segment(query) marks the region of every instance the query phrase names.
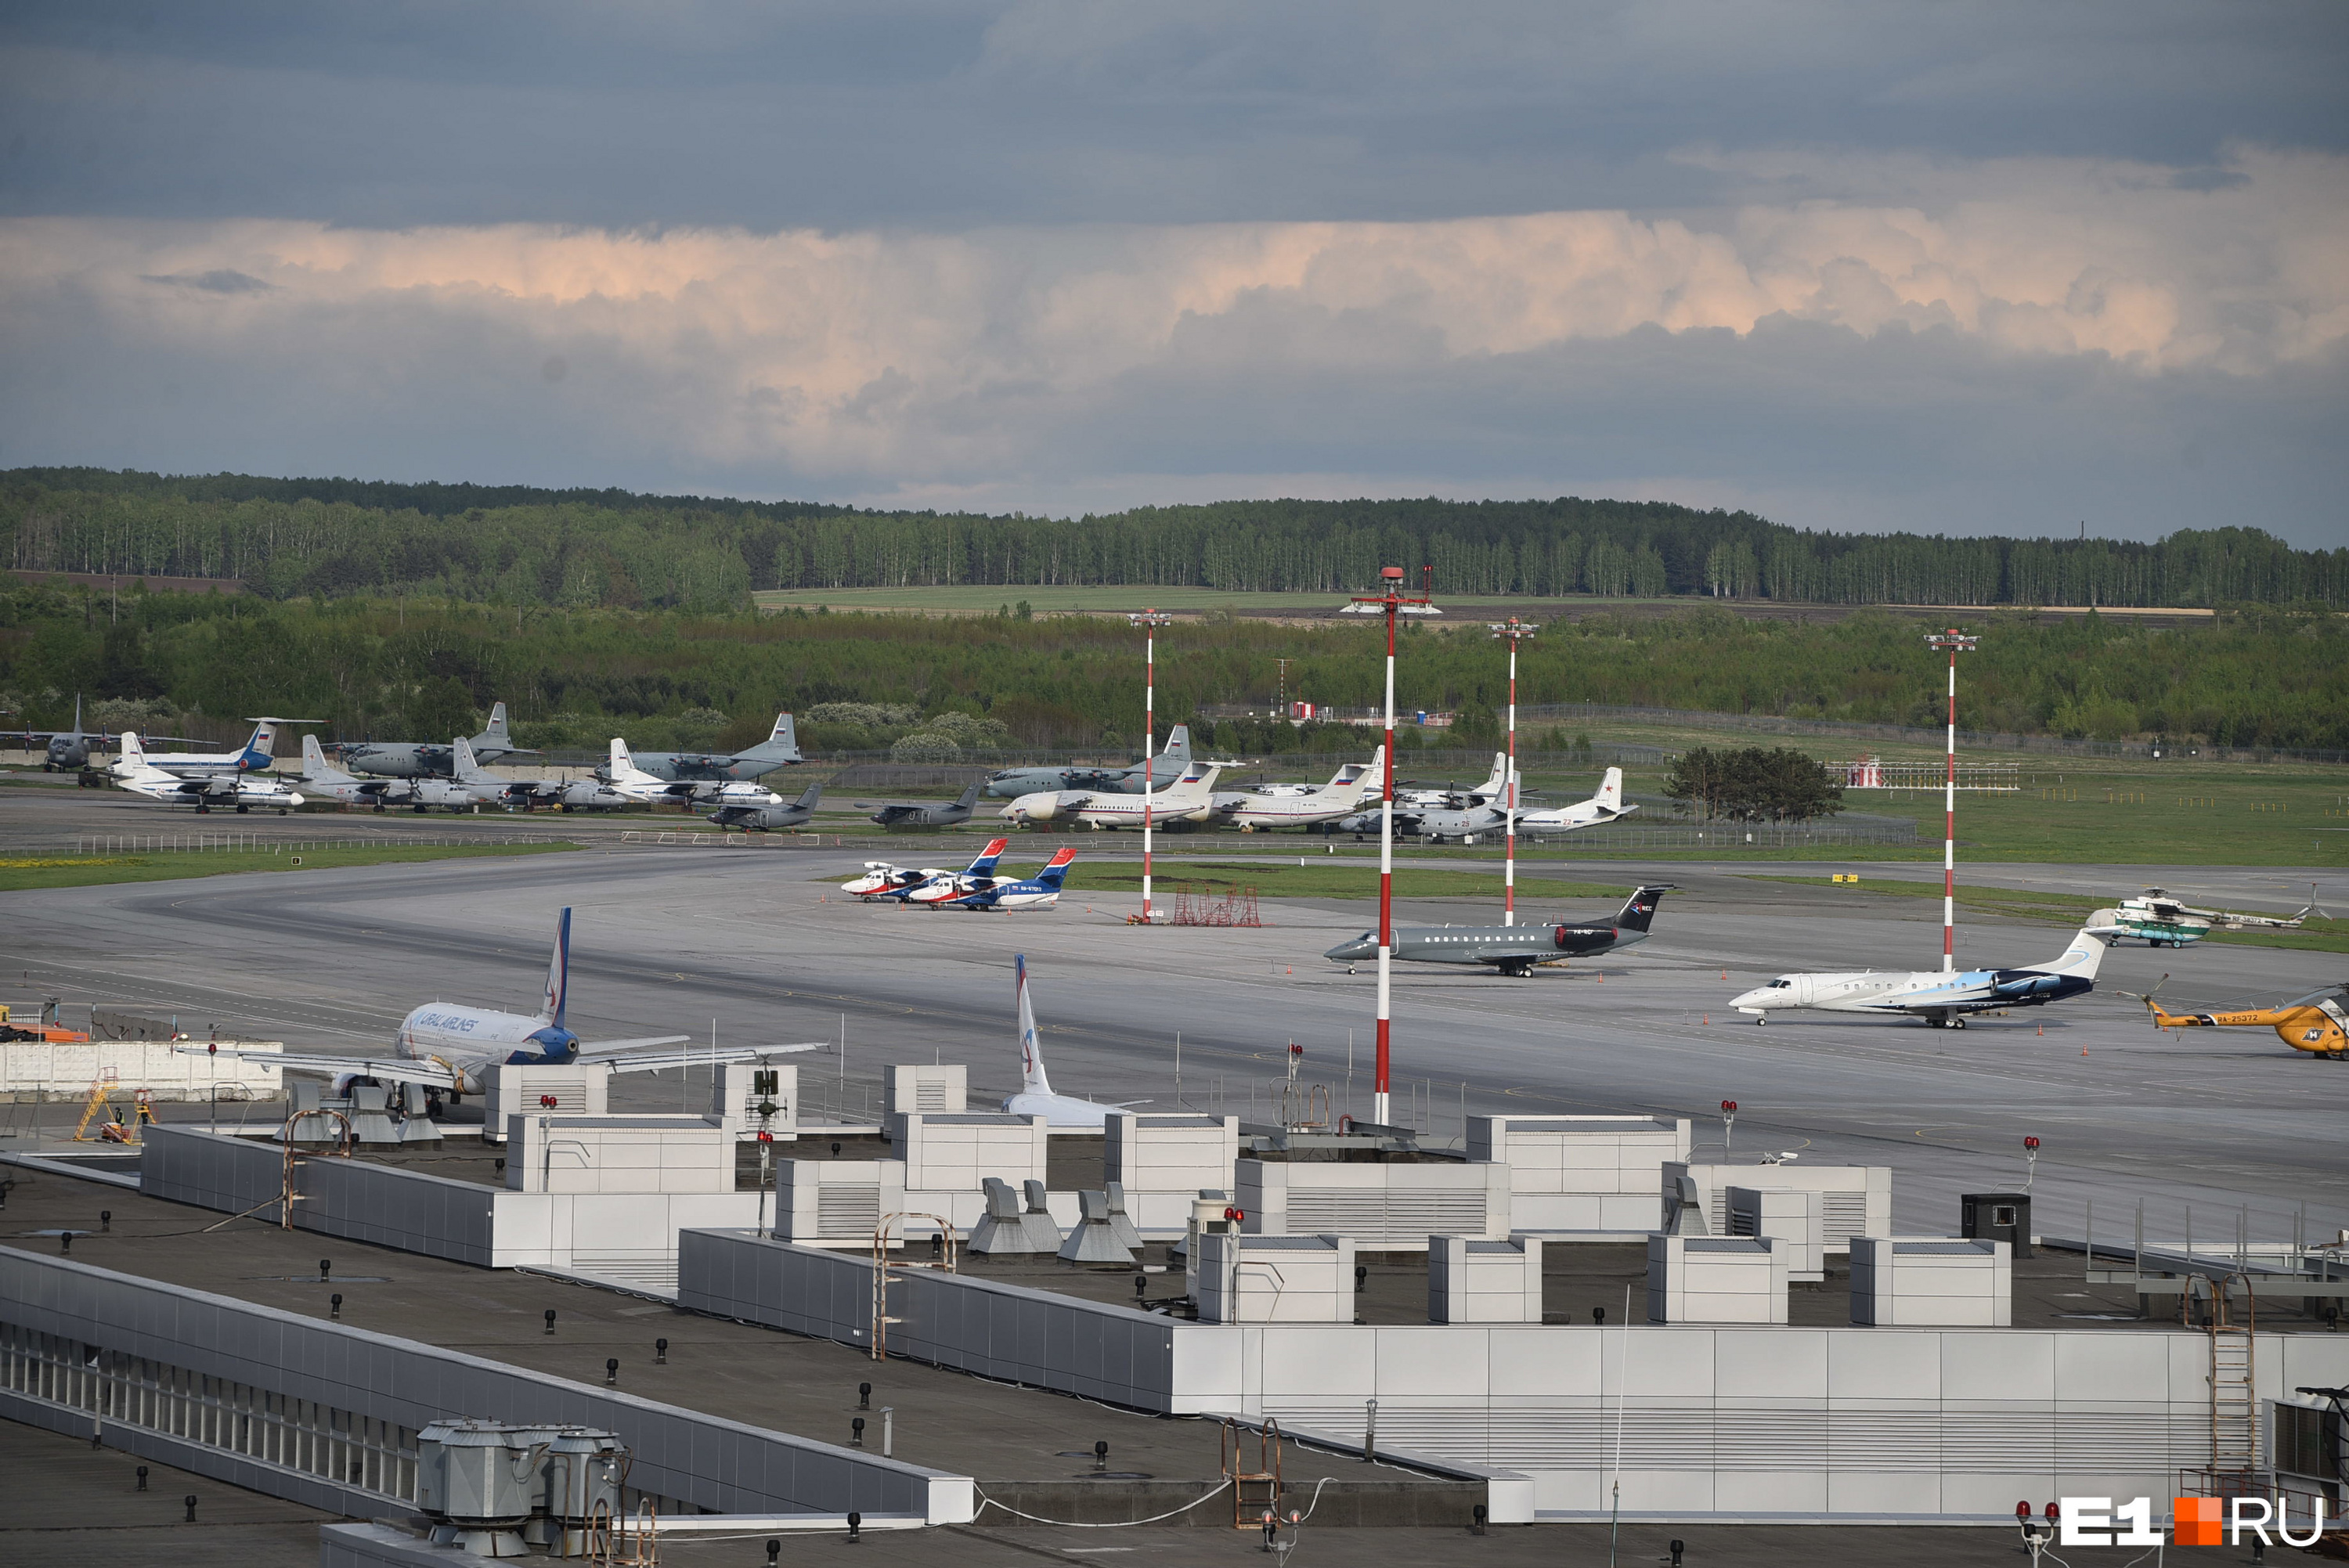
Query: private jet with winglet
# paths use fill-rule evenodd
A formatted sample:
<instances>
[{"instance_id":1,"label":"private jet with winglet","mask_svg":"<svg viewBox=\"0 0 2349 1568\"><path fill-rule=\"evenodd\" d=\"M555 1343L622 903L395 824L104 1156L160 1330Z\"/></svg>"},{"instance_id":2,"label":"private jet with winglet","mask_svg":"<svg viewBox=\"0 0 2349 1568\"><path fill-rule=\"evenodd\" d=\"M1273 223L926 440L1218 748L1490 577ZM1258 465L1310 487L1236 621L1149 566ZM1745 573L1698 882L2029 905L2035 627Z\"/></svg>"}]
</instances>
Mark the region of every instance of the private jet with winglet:
<instances>
[{"instance_id":1,"label":"private jet with winglet","mask_svg":"<svg viewBox=\"0 0 2349 1568\"><path fill-rule=\"evenodd\" d=\"M1733 998L1729 1006L1765 1025L1773 1012L1808 1010L1918 1017L1931 1026L1963 1028L1967 1015L2044 1005L2091 992L2106 946L2105 940L2085 926L2059 957L2041 965L1985 970L1916 972L1856 972L1785 975Z\"/></svg>"},{"instance_id":2,"label":"private jet with winglet","mask_svg":"<svg viewBox=\"0 0 2349 1568\"><path fill-rule=\"evenodd\" d=\"M880 887L861 895L868 902L892 901L904 905L936 903L937 899L993 881L995 869L1009 842L1008 837L990 840L967 869L959 872L946 871L926 872L919 882L898 880L895 885ZM853 882L843 890L856 886Z\"/></svg>"},{"instance_id":3,"label":"private jet with winglet","mask_svg":"<svg viewBox=\"0 0 2349 1568\"><path fill-rule=\"evenodd\" d=\"M1221 769L1214 765L1194 765L1165 788L1148 795L1099 794L1086 790L1048 791L1019 797L998 813L1017 825L1031 827L1041 822L1074 820L1100 830L1143 826L1146 815L1152 826L1216 821L1223 816L1213 796L1213 785Z\"/></svg>"},{"instance_id":4,"label":"private jet with winglet","mask_svg":"<svg viewBox=\"0 0 2349 1568\"><path fill-rule=\"evenodd\" d=\"M1619 766L1607 769L1598 792L1587 800L1537 811L1518 810L1516 820L1519 832L1552 832L1566 831L1613 821L1640 810L1636 804L1625 804L1622 796L1622 770Z\"/></svg>"},{"instance_id":5,"label":"private jet with winglet","mask_svg":"<svg viewBox=\"0 0 2349 1568\"><path fill-rule=\"evenodd\" d=\"M1663 892L1673 890L1673 884L1645 884L1636 889L1610 919L1581 923L1551 922L1482 927L1406 927L1394 930L1393 960L1486 965L1509 977L1528 977L1535 967L1610 952L1645 941ZM1358 938L1334 946L1324 954L1330 962L1346 964L1350 974L1358 964L1375 961L1378 944L1375 932L1365 932Z\"/></svg>"},{"instance_id":6,"label":"private jet with winglet","mask_svg":"<svg viewBox=\"0 0 2349 1568\"><path fill-rule=\"evenodd\" d=\"M456 761L453 745L427 743L367 742L343 742L333 748L343 766L370 776L418 779L453 779ZM484 731L468 740L477 758L493 760L514 755L537 755L513 745L508 730L506 705L502 700L494 702Z\"/></svg>"},{"instance_id":7,"label":"private jet with winglet","mask_svg":"<svg viewBox=\"0 0 2349 1568\"><path fill-rule=\"evenodd\" d=\"M487 1071L498 1066L597 1065L616 1073L750 1061L824 1048L821 1043L660 1050L687 1044L692 1037L675 1035L585 1042L564 1026L572 910L566 906L559 913L543 1000L536 1013L524 1015L434 1002L413 1008L400 1023L394 1054L374 1057L247 1051L212 1046L179 1046L179 1055L250 1057L277 1067L332 1075L338 1096L355 1083L416 1083L433 1099L483 1093Z\"/></svg>"},{"instance_id":8,"label":"private jet with winglet","mask_svg":"<svg viewBox=\"0 0 2349 1568\"><path fill-rule=\"evenodd\" d=\"M276 810L281 816L305 803L304 798L274 775L264 773L218 773L191 779L147 765L140 738L131 731L121 737L122 755L109 770L111 782L127 791L163 804L192 806L199 814L209 813L215 806L230 806L241 815L257 807Z\"/></svg>"},{"instance_id":9,"label":"private jet with winglet","mask_svg":"<svg viewBox=\"0 0 2349 1568\"><path fill-rule=\"evenodd\" d=\"M1050 907L1058 903L1068 868L1078 853L1073 846L1063 846L1032 878L991 878L964 892L933 901L936 907L952 907L981 912L993 912Z\"/></svg>"},{"instance_id":10,"label":"private jet with winglet","mask_svg":"<svg viewBox=\"0 0 2349 1568\"><path fill-rule=\"evenodd\" d=\"M967 788L954 802L933 804L913 804L893 803L875 806L871 802L857 802L858 810L872 810L869 820L886 829L907 828L938 828L958 825L969 820L984 785L976 782Z\"/></svg>"},{"instance_id":11,"label":"private jet with winglet","mask_svg":"<svg viewBox=\"0 0 2349 1568\"><path fill-rule=\"evenodd\" d=\"M1021 1056L1022 1089L1002 1101L1002 1110L1014 1116L1043 1116L1048 1127L1102 1130L1107 1118L1143 1101L1109 1105L1059 1094L1052 1089L1041 1057L1038 1029L1029 992L1024 954L1015 955L1018 1031Z\"/></svg>"},{"instance_id":12,"label":"private jet with winglet","mask_svg":"<svg viewBox=\"0 0 2349 1568\"><path fill-rule=\"evenodd\" d=\"M1385 752L1381 747L1367 767L1350 764L1340 769L1327 785L1311 794L1272 795L1238 792L1216 795L1212 798L1222 820L1237 825L1242 831L1264 831L1284 827L1308 828L1334 821L1357 812L1367 792L1378 787Z\"/></svg>"},{"instance_id":13,"label":"private jet with winglet","mask_svg":"<svg viewBox=\"0 0 2349 1568\"><path fill-rule=\"evenodd\" d=\"M715 810L707 814L707 820L724 830L738 829L747 831L762 831L799 827L811 820L823 793L822 782L810 785L794 802L762 805L741 803L720 803ZM741 785L729 785L727 789L742 789Z\"/></svg>"},{"instance_id":14,"label":"private jet with winglet","mask_svg":"<svg viewBox=\"0 0 2349 1568\"><path fill-rule=\"evenodd\" d=\"M784 804L781 796L753 782L720 782L700 779L673 780L660 779L636 767L625 739L616 737L610 739L609 759L605 771L605 782L612 790L635 803L649 806L665 804L704 805L719 809L779 807Z\"/></svg>"},{"instance_id":15,"label":"private jet with winglet","mask_svg":"<svg viewBox=\"0 0 2349 1568\"><path fill-rule=\"evenodd\" d=\"M1176 777L1193 764L1188 726L1180 724L1172 727L1164 746L1145 765L1142 761L1124 768L1075 767L1061 769L1038 768L1005 769L988 778L984 791L989 798L1016 799L1035 794L1079 790L1091 794L1141 793L1145 788L1145 771L1153 782L1159 777Z\"/></svg>"}]
</instances>

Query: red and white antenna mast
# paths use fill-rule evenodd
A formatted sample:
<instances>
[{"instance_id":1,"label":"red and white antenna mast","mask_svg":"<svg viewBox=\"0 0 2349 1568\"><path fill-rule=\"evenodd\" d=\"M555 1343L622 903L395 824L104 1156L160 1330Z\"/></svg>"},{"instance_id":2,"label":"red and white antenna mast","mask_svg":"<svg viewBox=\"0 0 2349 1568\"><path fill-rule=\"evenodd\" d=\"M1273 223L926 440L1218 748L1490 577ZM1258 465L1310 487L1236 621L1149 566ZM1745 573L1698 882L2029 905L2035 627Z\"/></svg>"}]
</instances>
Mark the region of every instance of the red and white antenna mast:
<instances>
[{"instance_id":1,"label":"red and white antenna mast","mask_svg":"<svg viewBox=\"0 0 2349 1568\"><path fill-rule=\"evenodd\" d=\"M1141 613L1129 615L1130 624L1145 631L1145 699L1143 825L1143 863L1142 883L1143 923L1152 922L1153 819L1155 811L1153 798L1153 759L1154 753L1154 630L1172 624L1173 616L1147 608Z\"/></svg>"},{"instance_id":2,"label":"red and white antenna mast","mask_svg":"<svg viewBox=\"0 0 2349 1568\"><path fill-rule=\"evenodd\" d=\"M1519 788L1516 763L1516 666L1519 644L1537 632L1538 626L1519 622L1514 615L1506 623L1490 624L1492 637L1507 641L1509 648L1509 692L1507 719L1507 761L1505 778L1506 844L1505 865L1505 925L1514 925L1514 877L1516 823L1519 809Z\"/></svg>"},{"instance_id":3,"label":"red and white antenna mast","mask_svg":"<svg viewBox=\"0 0 2349 1568\"><path fill-rule=\"evenodd\" d=\"M1980 639L1956 629L1926 634L1928 645L1947 651L1949 660L1947 748L1945 789L1945 874L1943 973L1954 973L1954 842L1956 672L1958 654L1975 651Z\"/></svg>"}]
</instances>

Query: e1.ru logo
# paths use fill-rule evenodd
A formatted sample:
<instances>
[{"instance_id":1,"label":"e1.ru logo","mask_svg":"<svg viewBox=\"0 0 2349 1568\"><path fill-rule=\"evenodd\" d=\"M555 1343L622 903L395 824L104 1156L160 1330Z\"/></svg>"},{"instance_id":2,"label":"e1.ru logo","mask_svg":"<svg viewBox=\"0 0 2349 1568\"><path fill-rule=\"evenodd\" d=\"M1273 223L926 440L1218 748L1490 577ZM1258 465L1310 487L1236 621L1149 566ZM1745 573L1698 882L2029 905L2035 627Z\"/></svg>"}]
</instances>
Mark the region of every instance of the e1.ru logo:
<instances>
[{"instance_id":1,"label":"e1.ru logo","mask_svg":"<svg viewBox=\"0 0 2349 1568\"><path fill-rule=\"evenodd\" d=\"M2262 1546L2271 1543L2269 1532L2274 1530L2276 1542L2292 1546L2311 1546L2323 1536L2325 1525L2325 1500L2314 1499L2310 1529L2304 1537L2294 1538L2277 1502L2266 1498L2181 1496L2172 1499L2172 1542L2181 1546L2240 1545L2247 1532ZM2110 1498L2062 1498L2059 1507L2060 1545L2155 1546L2163 1542L2163 1532L2152 1520L2150 1500L2140 1497L2116 1508Z\"/></svg>"}]
</instances>

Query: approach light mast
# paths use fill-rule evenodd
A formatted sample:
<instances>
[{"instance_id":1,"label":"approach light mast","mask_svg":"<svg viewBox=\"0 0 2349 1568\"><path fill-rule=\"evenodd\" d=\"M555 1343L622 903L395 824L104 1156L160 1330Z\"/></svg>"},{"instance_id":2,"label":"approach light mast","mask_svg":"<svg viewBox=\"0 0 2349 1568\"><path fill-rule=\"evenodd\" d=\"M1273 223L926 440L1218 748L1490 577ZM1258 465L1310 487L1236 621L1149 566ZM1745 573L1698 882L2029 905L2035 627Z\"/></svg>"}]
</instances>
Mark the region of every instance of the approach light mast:
<instances>
[{"instance_id":1,"label":"approach light mast","mask_svg":"<svg viewBox=\"0 0 2349 1568\"><path fill-rule=\"evenodd\" d=\"M1954 844L1956 674L1958 654L1976 651L1980 636L1966 634L1955 628L1925 635L1929 646L1947 651L1949 660L1947 748L1945 789L1945 833L1944 973L1954 973Z\"/></svg>"}]
</instances>

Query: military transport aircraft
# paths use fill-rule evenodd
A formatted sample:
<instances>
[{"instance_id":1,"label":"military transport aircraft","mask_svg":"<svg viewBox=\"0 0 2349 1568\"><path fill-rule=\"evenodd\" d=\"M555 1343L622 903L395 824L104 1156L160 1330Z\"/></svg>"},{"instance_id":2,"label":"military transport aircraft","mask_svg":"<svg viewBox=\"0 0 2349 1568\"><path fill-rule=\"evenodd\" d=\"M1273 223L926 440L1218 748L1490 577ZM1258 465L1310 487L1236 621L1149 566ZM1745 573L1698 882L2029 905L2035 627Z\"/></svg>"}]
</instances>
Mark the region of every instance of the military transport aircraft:
<instances>
[{"instance_id":1,"label":"military transport aircraft","mask_svg":"<svg viewBox=\"0 0 2349 1568\"><path fill-rule=\"evenodd\" d=\"M1622 769L1619 767L1608 768L1597 794L1586 800L1548 810L1529 812L1520 810L1516 816L1516 826L1521 832L1554 832L1569 830L1612 821L1640 810L1636 804L1626 804L1622 798Z\"/></svg>"},{"instance_id":2,"label":"military transport aircraft","mask_svg":"<svg viewBox=\"0 0 2349 1568\"><path fill-rule=\"evenodd\" d=\"M1339 770L1327 784L1312 793L1227 792L1212 797L1220 820L1236 824L1244 831L1260 831L1284 827L1309 827L1331 822L1355 813L1367 794L1380 787L1385 749L1381 747L1368 766L1350 764Z\"/></svg>"},{"instance_id":3,"label":"military transport aircraft","mask_svg":"<svg viewBox=\"0 0 2349 1568\"><path fill-rule=\"evenodd\" d=\"M43 770L50 772L79 771L90 768L93 752L113 748L114 739L109 731L86 732L82 727L82 697L77 695L74 728L64 732L24 730L0 732L5 738L20 741L26 750L38 745L44 748ZM183 738L149 735L142 738L144 743L197 744Z\"/></svg>"},{"instance_id":4,"label":"military transport aircraft","mask_svg":"<svg viewBox=\"0 0 2349 1568\"><path fill-rule=\"evenodd\" d=\"M725 830L738 828L747 831L763 831L802 826L811 820L823 794L823 787L820 782L810 786L794 802L766 805L747 802L719 803L715 810L707 814L707 820ZM751 789L751 785L727 785L730 789Z\"/></svg>"},{"instance_id":5,"label":"military transport aircraft","mask_svg":"<svg viewBox=\"0 0 2349 1568\"><path fill-rule=\"evenodd\" d=\"M452 783L481 802L519 806L526 812L540 805L551 805L564 812L579 810L614 810L636 803L591 775L581 779L513 778L492 773L475 759L469 738L460 738L453 744Z\"/></svg>"},{"instance_id":6,"label":"military transport aircraft","mask_svg":"<svg viewBox=\"0 0 2349 1568\"><path fill-rule=\"evenodd\" d=\"M2042 965L1984 970L1919 972L1858 972L1785 975L1732 999L1730 1006L1765 1025L1772 1012L1814 1010L1919 1017L1931 1026L1962 1028L1969 1014L2040 1006L2091 992L2107 944L2089 928L2083 928L2060 956Z\"/></svg>"},{"instance_id":7,"label":"military transport aircraft","mask_svg":"<svg viewBox=\"0 0 2349 1568\"><path fill-rule=\"evenodd\" d=\"M1127 768L1034 768L1001 770L987 779L984 793L990 798L1013 799L1039 793L1080 790L1094 793L1141 793L1144 788L1145 765L1138 762ZM1170 731L1164 747L1150 759L1148 772L1154 788L1158 779L1177 777L1192 764L1191 743L1187 725L1177 724Z\"/></svg>"},{"instance_id":8,"label":"military transport aircraft","mask_svg":"<svg viewBox=\"0 0 2349 1568\"><path fill-rule=\"evenodd\" d=\"M938 828L957 825L968 820L984 785L974 782L955 801L936 804L885 804L873 810L869 820L885 828ZM857 802L858 809L863 810L874 806L873 802Z\"/></svg>"},{"instance_id":9,"label":"military transport aircraft","mask_svg":"<svg viewBox=\"0 0 2349 1568\"><path fill-rule=\"evenodd\" d=\"M182 778L192 779L268 770L274 759L274 747L278 726L322 722L313 720L264 717L254 719L257 728L240 749L214 752L145 752L142 748L135 767L129 755L130 735L125 734L123 752L109 770L123 777L140 769L154 769Z\"/></svg>"},{"instance_id":10,"label":"military transport aircraft","mask_svg":"<svg viewBox=\"0 0 2349 1568\"><path fill-rule=\"evenodd\" d=\"M421 814L433 805L460 810L473 804L478 797L461 783L435 778L383 778L361 779L331 766L326 759L320 744L314 736L305 736L300 784L318 795L347 804L367 806L379 812L392 806L408 807Z\"/></svg>"},{"instance_id":11,"label":"military transport aircraft","mask_svg":"<svg viewBox=\"0 0 2349 1568\"><path fill-rule=\"evenodd\" d=\"M618 1073L750 1061L824 1048L822 1043L656 1050L686 1043L690 1036L676 1035L585 1043L564 1026L572 910L566 906L559 913L544 992L538 1011L527 1016L434 1001L412 1009L400 1023L394 1054L373 1057L250 1051L208 1046L177 1046L178 1054L231 1056L265 1060L271 1066L331 1074L338 1096L358 1082L419 1084L433 1097L483 1093L488 1070L500 1065L531 1066L595 1065Z\"/></svg>"},{"instance_id":12,"label":"military transport aircraft","mask_svg":"<svg viewBox=\"0 0 2349 1568\"><path fill-rule=\"evenodd\" d=\"M1153 825L1216 821L1221 815L1211 793L1220 769L1214 765L1194 765L1166 787L1148 795L1075 789L1040 792L1019 797L999 810L999 816L1025 827L1049 821L1078 821L1097 829L1143 826L1145 813Z\"/></svg>"},{"instance_id":13,"label":"military transport aircraft","mask_svg":"<svg viewBox=\"0 0 2349 1568\"><path fill-rule=\"evenodd\" d=\"M754 808L781 807L783 803L781 796L753 782L720 782L711 779L665 780L636 767L625 739L616 737L609 741L609 759L601 775L610 789L634 803L648 806L694 803L723 809L730 807Z\"/></svg>"},{"instance_id":14,"label":"military transport aircraft","mask_svg":"<svg viewBox=\"0 0 2349 1568\"><path fill-rule=\"evenodd\" d=\"M453 778L455 762L453 744L345 742L333 748L344 766L367 775L401 779ZM505 702L494 702L484 732L469 739L477 759L492 761L509 755L536 755L512 745L508 730Z\"/></svg>"},{"instance_id":15,"label":"military transport aircraft","mask_svg":"<svg viewBox=\"0 0 2349 1568\"><path fill-rule=\"evenodd\" d=\"M1536 966L1607 953L1645 941L1662 893L1672 890L1673 884L1644 884L1633 892L1620 909L1609 919L1583 923L1541 923L1485 927L1397 927L1392 955L1399 961L1492 965L1506 976L1526 977ZM1353 973L1357 965L1376 960L1378 945L1376 931L1366 931L1358 938L1328 949L1325 957Z\"/></svg>"},{"instance_id":16,"label":"military transport aircraft","mask_svg":"<svg viewBox=\"0 0 2349 1568\"><path fill-rule=\"evenodd\" d=\"M768 740L737 753L644 752L635 758L636 768L658 779L715 783L753 780L783 767L801 764L805 760L795 742L795 726L792 713L779 713Z\"/></svg>"},{"instance_id":17,"label":"military transport aircraft","mask_svg":"<svg viewBox=\"0 0 2349 1568\"><path fill-rule=\"evenodd\" d=\"M282 815L304 803L304 798L271 774L226 772L187 778L148 765L139 736L125 731L120 758L108 769L112 782L125 790L164 804L192 806L198 813L208 813L215 805L231 806L241 815L257 806L275 810Z\"/></svg>"}]
</instances>

